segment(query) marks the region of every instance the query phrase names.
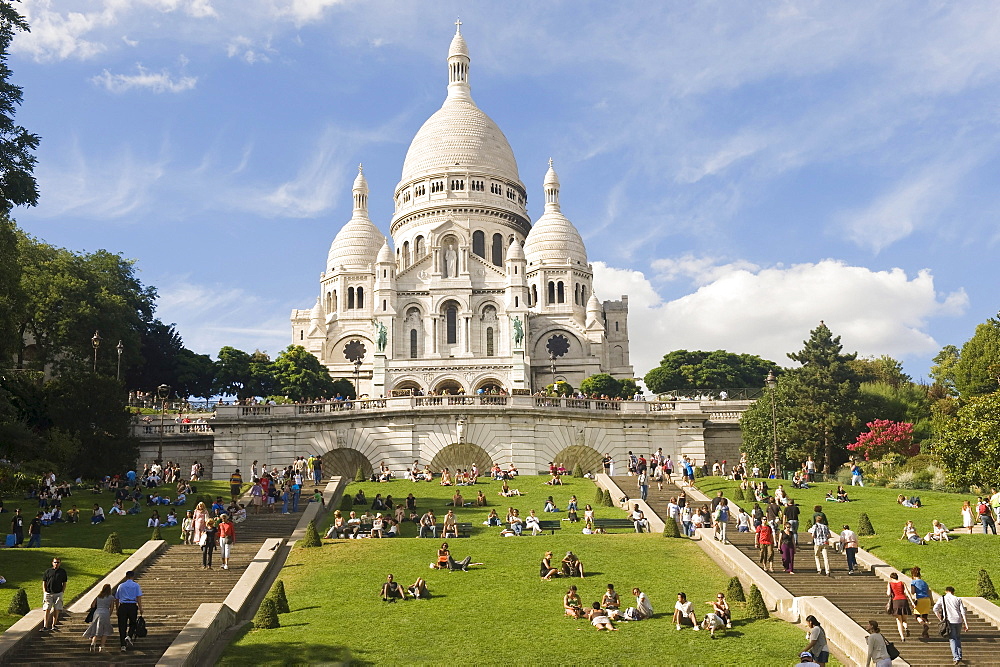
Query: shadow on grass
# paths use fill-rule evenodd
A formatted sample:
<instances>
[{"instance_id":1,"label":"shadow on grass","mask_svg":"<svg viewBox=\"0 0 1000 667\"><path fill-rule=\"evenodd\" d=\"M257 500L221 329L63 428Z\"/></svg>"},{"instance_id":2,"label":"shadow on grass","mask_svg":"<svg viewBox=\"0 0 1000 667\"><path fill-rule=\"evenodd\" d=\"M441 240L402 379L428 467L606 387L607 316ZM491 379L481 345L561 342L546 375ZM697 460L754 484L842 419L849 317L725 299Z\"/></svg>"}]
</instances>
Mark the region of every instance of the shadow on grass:
<instances>
[{"instance_id":1,"label":"shadow on grass","mask_svg":"<svg viewBox=\"0 0 1000 667\"><path fill-rule=\"evenodd\" d=\"M250 645L230 647L218 664L230 667L243 667L248 664L259 665L307 665L340 663L353 665L366 664L353 658L349 649L344 646L313 643L296 643L294 654L289 656L288 646L271 645L255 643Z\"/></svg>"}]
</instances>

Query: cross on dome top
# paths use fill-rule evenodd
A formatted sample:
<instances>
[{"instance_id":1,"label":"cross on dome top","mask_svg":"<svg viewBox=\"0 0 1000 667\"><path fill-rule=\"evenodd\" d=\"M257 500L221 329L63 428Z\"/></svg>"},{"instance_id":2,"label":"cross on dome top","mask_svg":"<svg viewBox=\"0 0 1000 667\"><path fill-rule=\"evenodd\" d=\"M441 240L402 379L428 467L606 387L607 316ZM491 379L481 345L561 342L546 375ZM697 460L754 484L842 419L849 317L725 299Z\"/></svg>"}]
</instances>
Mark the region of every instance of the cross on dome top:
<instances>
[{"instance_id":1,"label":"cross on dome top","mask_svg":"<svg viewBox=\"0 0 1000 667\"><path fill-rule=\"evenodd\" d=\"M455 23L456 27L456 34L461 34L461 27L462 23L459 16L456 21Z\"/></svg>"}]
</instances>

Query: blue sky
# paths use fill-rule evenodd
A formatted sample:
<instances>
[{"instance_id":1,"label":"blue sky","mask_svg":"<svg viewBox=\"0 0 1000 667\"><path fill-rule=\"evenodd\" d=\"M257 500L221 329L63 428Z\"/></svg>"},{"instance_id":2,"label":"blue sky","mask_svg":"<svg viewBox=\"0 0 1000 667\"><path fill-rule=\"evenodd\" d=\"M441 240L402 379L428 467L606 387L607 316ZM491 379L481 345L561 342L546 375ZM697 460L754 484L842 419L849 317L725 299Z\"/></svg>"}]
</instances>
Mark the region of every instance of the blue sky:
<instances>
[{"instance_id":1,"label":"blue sky","mask_svg":"<svg viewBox=\"0 0 1000 667\"><path fill-rule=\"evenodd\" d=\"M351 184L359 162L366 164L372 220L387 234L394 190L411 136L445 98L447 50L458 14L470 48L473 97L504 131L515 151L533 219L541 213L541 182L551 155L562 180L561 208L580 230L595 268L595 291L604 300L630 294L633 362L640 376L671 348L716 349L755 353L784 363L821 318L840 336L849 351L900 358L914 378L923 377L941 345L964 343L977 324L996 313L1000 137L1000 14L992 2L407 3L312 0L25 0L32 33L16 38L10 65L26 96L18 121L42 136L37 173L42 193L39 207L15 212L20 226L49 242L79 250L110 249L137 260L142 280L160 289L159 317L176 325L190 348L214 355L223 344L277 353L290 342L289 312L313 306L329 243L351 212Z\"/></svg>"}]
</instances>

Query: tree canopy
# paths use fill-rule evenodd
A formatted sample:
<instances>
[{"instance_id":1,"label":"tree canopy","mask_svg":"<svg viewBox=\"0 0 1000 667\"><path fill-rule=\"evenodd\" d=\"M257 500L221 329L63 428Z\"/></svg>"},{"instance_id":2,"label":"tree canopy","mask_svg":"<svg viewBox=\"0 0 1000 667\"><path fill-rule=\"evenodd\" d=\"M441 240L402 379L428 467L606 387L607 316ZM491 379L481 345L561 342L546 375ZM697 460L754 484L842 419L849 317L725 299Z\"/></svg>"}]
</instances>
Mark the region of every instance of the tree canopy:
<instances>
[{"instance_id":1,"label":"tree canopy","mask_svg":"<svg viewBox=\"0 0 1000 667\"><path fill-rule=\"evenodd\" d=\"M658 366L647 373L644 379L646 387L655 394L674 391L709 390L717 391L721 389L763 386L768 373L780 371L777 364L755 355L731 353L723 350L709 351L675 350L665 355Z\"/></svg>"},{"instance_id":2,"label":"tree canopy","mask_svg":"<svg viewBox=\"0 0 1000 667\"><path fill-rule=\"evenodd\" d=\"M291 345L280 353L272 365L272 370L276 392L294 401L304 401L335 396L337 387L326 369L315 356L301 346Z\"/></svg>"},{"instance_id":3,"label":"tree canopy","mask_svg":"<svg viewBox=\"0 0 1000 667\"><path fill-rule=\"evenodd\" d=\"M990 317L987 321L977 326L974 334L962 347L958 360L954 364L954 384L959 394L963 399L995 392L1000 388L1000 320Z\"/></svg>"},{"instance_id":4,"label":"tree canopy","mask_svg":"<svg viewBox=\"0 0 1000 667\"><path fill-rule=\"evenodd\" d=\"M958 410L956 416L939 420L939 436L931 449L944 463L949 481L958 486L1000 487L1000 468L996 463L1000 458L1000 391L968 398Z\"/></svg>"}]
</instances>

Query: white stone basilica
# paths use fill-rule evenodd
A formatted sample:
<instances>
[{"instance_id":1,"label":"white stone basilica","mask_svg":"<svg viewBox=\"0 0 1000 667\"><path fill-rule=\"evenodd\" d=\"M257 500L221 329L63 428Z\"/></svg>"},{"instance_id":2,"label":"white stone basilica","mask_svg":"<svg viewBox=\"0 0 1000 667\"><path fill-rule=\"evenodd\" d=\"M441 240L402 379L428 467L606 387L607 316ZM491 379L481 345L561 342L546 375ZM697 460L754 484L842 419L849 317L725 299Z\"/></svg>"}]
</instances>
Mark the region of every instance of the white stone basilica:
<instances>
[{"instance_id":1,"label":"white stone basilica","mask_svg":"<svg viewBox=\"0 0 1000 667\"><path fill-rule=\"evenodd\" d=\"M593 289L593 272L580 234L560 210L558 177L550 162L543 183L545 198L544 214L532 225L527 212L527 196L512 149L502 131L473 101L469 85L470 57L459 26L449 48L447 96L441 108L422 125L409 147L395 194L395 210L390 226L393 247L367 216L368 186L360 167L353 188L354 214L332 241L325 270L320 277L320 295L314 308L291 312L292 341L313 353L335 377L358 379L360 394L391 396L413 390L455 393L494 389L536 391L558 379L577 387L589 375L605 372L622 379L634 377L629 357L627 296L620 301L599 301Z\"/></svg>"}]
</instances>

